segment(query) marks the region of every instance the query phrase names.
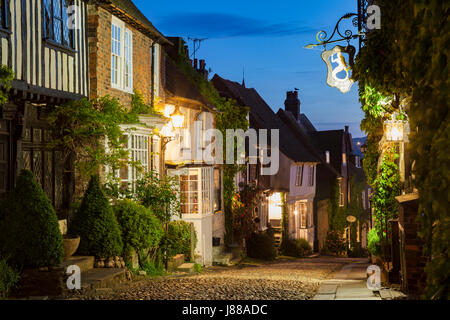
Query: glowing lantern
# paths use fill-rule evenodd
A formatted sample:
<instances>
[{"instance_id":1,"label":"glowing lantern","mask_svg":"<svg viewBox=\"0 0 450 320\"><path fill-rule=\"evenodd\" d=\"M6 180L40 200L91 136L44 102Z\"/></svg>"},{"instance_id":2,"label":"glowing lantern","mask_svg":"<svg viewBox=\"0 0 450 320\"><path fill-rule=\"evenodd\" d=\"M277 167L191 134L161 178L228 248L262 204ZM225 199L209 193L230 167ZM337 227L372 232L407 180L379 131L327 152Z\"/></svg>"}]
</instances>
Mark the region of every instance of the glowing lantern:
<instances>
[{"instance_id":1,"label":"glowing lantern","mask_svg":"<svg viewBox=\"0 0 450 320\"><path fill-rule=\"evenodd\" d=\"M178 105L175 109L174 114L173 112L170 116L173 127L176 129L182 128L183 126L185 116L180 111Z\"/></svg>"},{"instance_id":2,"label":"glowing lantern","mask_svg":"<svg viewBox=\"0 0 450 320\"><path fill-rule=\"evenodd\" d=\"M407 116L399 116L399 112L394 112L390 120L386 120L384 123L384 129L386 136L386 140L392 142L408 142L409 126L408 121L404 119Z\"/></svg>"}]
</instances>

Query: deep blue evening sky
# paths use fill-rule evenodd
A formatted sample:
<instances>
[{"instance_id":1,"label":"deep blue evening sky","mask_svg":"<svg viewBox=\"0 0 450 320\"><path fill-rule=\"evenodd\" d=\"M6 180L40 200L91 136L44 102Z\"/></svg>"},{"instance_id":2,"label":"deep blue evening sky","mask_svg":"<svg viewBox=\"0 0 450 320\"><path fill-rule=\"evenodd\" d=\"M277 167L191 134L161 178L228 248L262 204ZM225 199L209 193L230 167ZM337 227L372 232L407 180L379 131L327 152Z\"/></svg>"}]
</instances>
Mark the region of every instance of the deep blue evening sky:
<instances>
[{"instance_id":1,"label":"deep blue evening sky","mask_svg":"<svg viewBox=\"0 0 450 320\"><path fill-rule=\"evenodd\" d=\"M284 105L286 91L298 88L301 101L301 112L306 114L318 130L341 129L348 124L354 138L362 136L359 125L363 115L359 105L357 84L353 85L351 92L344 94L326 85L326 67L320 56L322 48L311 50L303 49L304 45L314 42L318 30L323 29L330 33L341 16L349 12L356 12L357 8L356 0L297 0L261 1L238 0L218 1L204 0L182 1L160 1L134 0L135 4L164 35L196 38L208 38L202 45L197 54L197 58L203 58L212 72L231 80L241 82L244 66L246 86L255 88L275 112ZM193 42L188 42L191 50ZM357 41L352 44L357 48Z\"/></svg>"}]
</instances>

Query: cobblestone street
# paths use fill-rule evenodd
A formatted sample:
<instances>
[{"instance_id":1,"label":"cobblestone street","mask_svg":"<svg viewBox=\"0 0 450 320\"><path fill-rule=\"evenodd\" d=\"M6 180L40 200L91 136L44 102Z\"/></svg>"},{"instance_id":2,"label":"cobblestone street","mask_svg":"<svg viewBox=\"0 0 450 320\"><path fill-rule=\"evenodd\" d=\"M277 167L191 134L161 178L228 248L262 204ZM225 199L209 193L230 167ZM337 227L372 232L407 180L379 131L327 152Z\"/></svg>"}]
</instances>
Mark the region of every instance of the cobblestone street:
<instances>
[{"instance_id":1,"label":"cobblestone street","mask_svg":"<svg viewBox=\"0 0 450 320\"><path fill-rule=\"evenodd\" d=\"M115 289L98 290L94 296L80 298L87 299L152 300L238 300L242 299L257 300L308 300L314 297L320 285L325 281L332 278L334 274L347 264L356 262L367 261L367 259L360 259L321 257L315 258L288 260L280 260L270 263L257 263L251 262L232 267L211 267L206 269L200 274L178 277L165 277L149 279L130 283Z\"/></svg>"}]
</instances>

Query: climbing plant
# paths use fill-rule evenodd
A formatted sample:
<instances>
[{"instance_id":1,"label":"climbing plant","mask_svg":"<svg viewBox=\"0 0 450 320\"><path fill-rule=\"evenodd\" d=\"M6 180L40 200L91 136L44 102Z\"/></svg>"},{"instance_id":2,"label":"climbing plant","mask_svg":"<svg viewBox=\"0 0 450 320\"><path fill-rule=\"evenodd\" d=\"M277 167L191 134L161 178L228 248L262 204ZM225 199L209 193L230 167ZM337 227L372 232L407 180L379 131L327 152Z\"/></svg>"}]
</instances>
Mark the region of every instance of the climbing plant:
<instances>
[{"instance_id":1,"label":"climbing plant","mask_svg":"<svg viewBox=\"0 0 450 320\"><path fill-rule=\"evenodd\" d=\"M367 96L361 98L363 106L370 96L376 99L376 95L408 99L407 111L411 128L409 153L414 164L414 186L419 190L419 212L418 219L421 225L420 234L425 242L424 254L431 258L426 267L427 279L427 287L423 297L430 299L448 299L450 295L450 284L448 271L450 264L449 250L450 244L450 237L448 233L450 223L449 200L448 193L441 190L449 190L450 180L450 161L448 155L450 147L449 80L448 56L450 39L450 28L448 22L450 6L447 0L377 0L383 14L381 29L371 32L357 58L354 73L355 80L359 81L360 92L366 92L366 86L375 89ZM378 132L379 126L373 126L363 123L373 144L379 141L380 136ZM367 121L382 119L371 115L376 108L371 107L365 111ZM368 159L367 164L374 165L373 159ZM395 100L391 105L394 110L397 106ZM373 173L373 167L369 171Z\"/></svg>"},{"instance_id":2,"label":"climbing plant","mask_svg":"<svg viewBox=\"0 0 450 320\"><path fill-rule=\"evenodd\" d=\"M106 96L90 100L86 99L71 101L63 105L55 107L48 116L48 121L54 132L54 137L49 146L62 148L66 157L74 156L74 163L80 176L85 180L99 172L101 166L108 166L112 172L128 164L128 154L124 137L124 131L120 126L124 124L139 124L139 113L154 113L150 107L146 106L142 96L138 91L132 97L131 107L129 110L116 99ZM136 162L134 165L139 166Z\"/></svg>"},{"instance_id":3,"label":"climbing plant","mask_svg":"<svg viewBox=\"0 0 450 320\"><path fill-rule=\"evenodd\" d=\"M8 101L8 91L9 91L11 87L11 83L14 78L14 72L8 67L4 65L0 65L0 106L4 104Z\"/></svg>"},{"instance_id":4,"label":"climbing plant","mask_svg":"<svg viewBox=\"0 0 450 320\"><path fill-rule=\"evenodd\" d=\"M397 217L398 213L398 204L395 197L399 195L401 190L400 183L399 170L396 161L399 156L397 152L397 148L394 146L387 150L383 157L377 177L374 183L374 191L371 201L373 205L375 222L374 228L378 231L379 236L382 241L387 241L387 235L389 232L389 220Z\"/></svg>"},{"instance_id":5,"label":"climbing plant","mask_svg":"<svg viewBox=\"0 0 450 320\"><path fill-rule=\"evenodd\" d=\"M203 75L197 72L188 61L188 58L183 51L173 61L177 67L191 82L210 103L215 106L217 111L216 118L216 127L222 134L226 138L226 130L231 129L236 130L241 129L245 131L249 128L249 124L247 117L250 108L239 106L236 101L222 97L220 95L211 82L206 80ZM233 211L232 213L233 198L236 194L235 185L235 175L245 167L236 163L232 164L223 164L223 190L226 234L225 235L225 242L230 245L233 241ZM237 144L239 141L234 143L235 154L236 154ZM224 148L223 155L226 156L225 148L227 143L224 143ZM172 59L168 55L167 59Z\"/></svg>"}]
</instances>

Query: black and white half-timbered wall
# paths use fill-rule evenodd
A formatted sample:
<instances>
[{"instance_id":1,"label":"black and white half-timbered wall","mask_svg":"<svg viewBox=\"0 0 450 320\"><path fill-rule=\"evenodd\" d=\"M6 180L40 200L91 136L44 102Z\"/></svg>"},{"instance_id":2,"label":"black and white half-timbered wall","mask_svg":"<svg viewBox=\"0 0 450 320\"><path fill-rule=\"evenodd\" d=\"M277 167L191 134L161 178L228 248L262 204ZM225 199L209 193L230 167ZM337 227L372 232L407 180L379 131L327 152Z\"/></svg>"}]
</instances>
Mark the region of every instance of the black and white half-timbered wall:
<instances>
[{"instance_id":1,"label":"black and white half-timbered wall","mask_svg":"<svg viewBox=\"0 0 450 320\"><path fill-rule=\"evenodd\" d=\"M86 26L87 16L87 3L83 0L0 0L0 62L13 70L15 77L13 81L8 103L0 107L0 199L14 186L15 177L22 168L33 170L36 178L54 204L57 210L61 210L70 199L73 188L73 176L70 163L60 150L48 149L48 143L52 135L47 124L46 115L56 105L60 105L68 101L80 99L89 95L88 51Z\"/></svg>"}]
</instances>

